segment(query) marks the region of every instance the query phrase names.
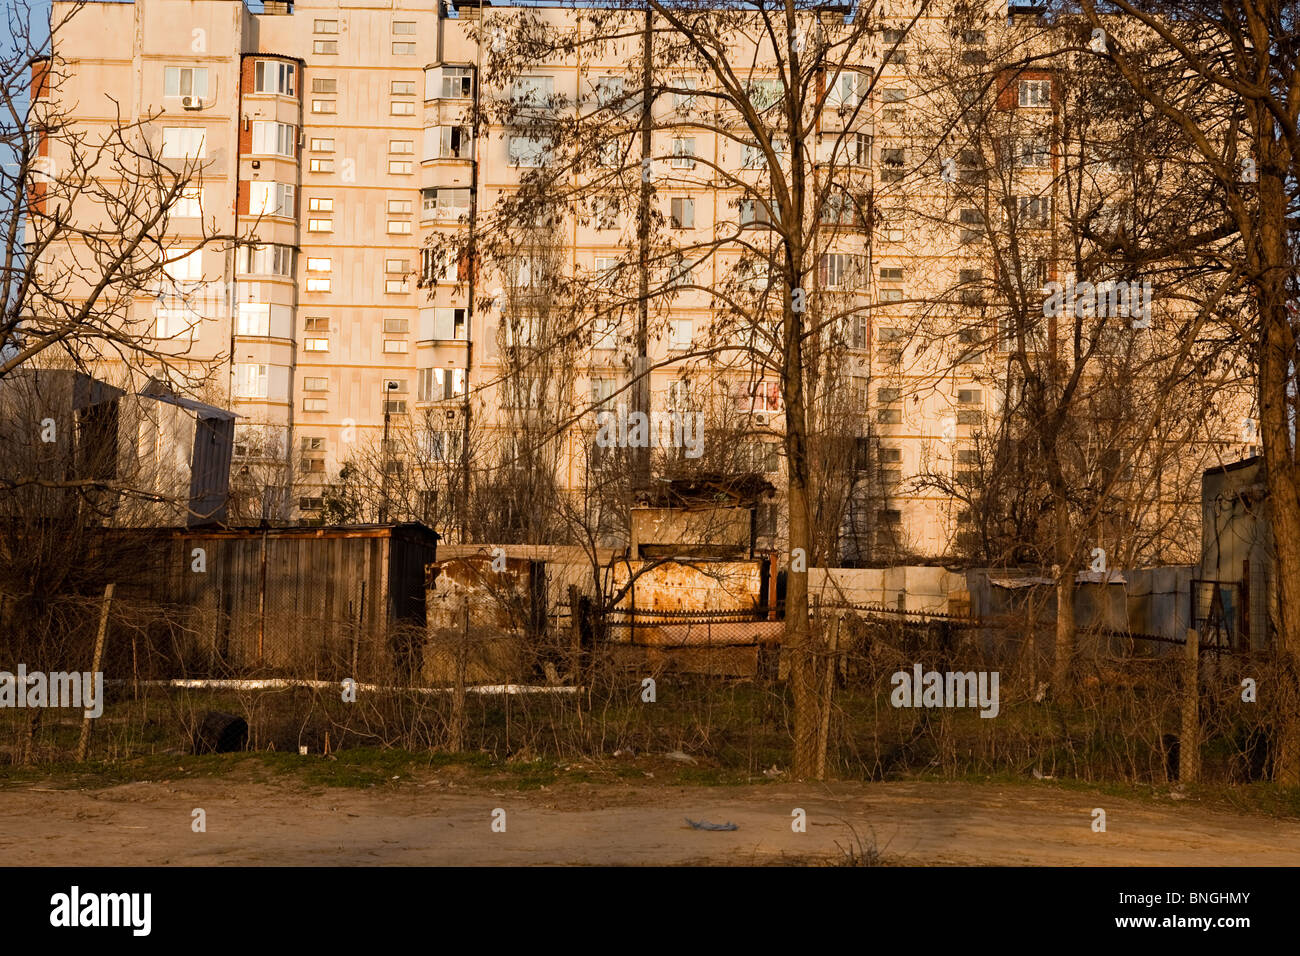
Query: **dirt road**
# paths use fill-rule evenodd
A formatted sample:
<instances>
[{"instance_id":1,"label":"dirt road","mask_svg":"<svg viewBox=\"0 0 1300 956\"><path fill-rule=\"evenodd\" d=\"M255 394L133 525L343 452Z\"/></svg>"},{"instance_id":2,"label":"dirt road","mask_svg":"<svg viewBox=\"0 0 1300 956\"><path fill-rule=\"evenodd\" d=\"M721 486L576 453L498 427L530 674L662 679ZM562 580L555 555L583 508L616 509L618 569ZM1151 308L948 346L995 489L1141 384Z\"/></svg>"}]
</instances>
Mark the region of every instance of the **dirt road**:
<instances>
[{"instance_id":1,"label":"dirt road","mask_svg":"<svg viewBox=\"0 0 1300 956\"><path fill-rule=\"evenodd\" d=\"M827 862L843 856L841 848L856 844L849 823L866 842L873 838L889 862L911 864L1186 865L1300 865L1300 822L1209 810L1182 802L1155 803L1072 791L1044 783L1012 786L937 782L723 787L562 784L534 791L495 790L432 777L374 789L310 788L296 781L266 783L213 778L127 784L96 790L60 790L24 783L0 790L0 855L8 865L315 865L634 864ZM701 831L687 827L686 818L739 825L731 832ZM1092 832L1093 808L1106 810L1106 833ZM806 833L792 832L793 809L806 811ZM493 810L505 810L505 832L492 832ZM192 831L195 808L206 813L206 833Z\"/></svg>"}]
</instances>

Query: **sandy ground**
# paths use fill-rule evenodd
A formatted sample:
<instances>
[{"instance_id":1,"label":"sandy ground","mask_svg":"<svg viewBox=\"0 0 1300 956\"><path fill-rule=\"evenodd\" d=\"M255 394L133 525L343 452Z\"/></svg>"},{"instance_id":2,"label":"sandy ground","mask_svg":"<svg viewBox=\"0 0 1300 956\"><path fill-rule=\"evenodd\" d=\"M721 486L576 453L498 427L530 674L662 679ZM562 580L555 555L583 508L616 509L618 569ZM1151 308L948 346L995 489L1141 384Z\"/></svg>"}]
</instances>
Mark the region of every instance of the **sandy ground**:
<instances>
[{"instance_id":1,"label":"sandy ground","mask_svg":"<svg viewBox=\"0 0 1300 956\"><path fill-rule=\"evenodd\" d=\"M1300 823L1206 809L1170 800L1169 805L1073 792L1047 784L1015 786L928 782L802 786L777 784L731 787L560 784L537 791L498 790L432 777L373 789L311 788L294 781L265 783L218 778L133 783L101 789L61 790L28 783L0 790L0 855L8 865L255 865L744 864L829 862L844 857L840 846L856 844L849 824L868 842L873 836L889 862L905 864L1190 865L1300 865ZM690 829L684 818L738 824L736 832L712 832ZM1107 833L1092 832L1092 810L1099 805L1107 811ZM806 833L792 832L792 809L807 811ZM193 808L206 810L206 833L191 831ZM492 813L504 809L507 832L492 832Z\"/></svg>"}]
</instances>

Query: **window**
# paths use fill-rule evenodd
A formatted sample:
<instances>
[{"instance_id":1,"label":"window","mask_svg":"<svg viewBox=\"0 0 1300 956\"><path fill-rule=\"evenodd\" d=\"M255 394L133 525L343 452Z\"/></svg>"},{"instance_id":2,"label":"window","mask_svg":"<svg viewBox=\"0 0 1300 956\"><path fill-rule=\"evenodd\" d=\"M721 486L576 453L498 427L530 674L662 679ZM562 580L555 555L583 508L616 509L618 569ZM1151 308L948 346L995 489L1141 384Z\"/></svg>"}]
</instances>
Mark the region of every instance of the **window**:
<instances>
[{"instance_id":1,"label":"window","mask_svg":"<svg viewBox=\"0 0 1300 956\"><path fill-rule=\"evenodd\" d=\"M415 81L411 80L394 80L390 82L390 94L396 96L414 95L416 91L415 86Z\"/></svg>"},{"instance_id":2,"label":"window","mask_svg":"<svg viewBox=\"0 0 1300 956\"><path fill-rule=\"evenodd\" d=\"M313 158L309 160L309 172L316 173L330 173L334 172L334 160L331 158Z\"/></svg>"},{"instance_id":3,"label":"window","mask_svg":"<svg viewBox=\"0 0 1300 956\"><path fill-rule=\"evenodd\" d=\"M421 273L422 281L427 283L440 282L447 282L454 283L458 281L458 259L430 248L421 248Z\"/></svg>"},{"instance_id":4,"label":"window","mask_svg":"<svg viewBox=\"0 0 1300 956\"><path fill-rule=\"evenodd\" d=\"M292 276L293 262L294 250L290 246L278 244L243 245L240 251L240 270L243 274Z\"/></svg>"},{"instance_id":5,"label":"window","mask_svg":"<svg viewBox=\"0 0 1300 956\"><path fill-rule=\"evenodd\" d=\"M883 46L886 53L885 63L906 63L906 53L903 45L906 39L906 31L901 29L884 29Z\"/></svg>"},{"instance_id":6,"label":"window","mask_svg":"<svg viewBox=\"0 0 1300 956\"><path fill-rule=\"evenodd\" d=\"M881 463L892 464L899 464L902 460L902 448L882 446L879 450L879 459Z\"/></svg>"},{"instance_id":7,"label":"window","mask_svg":"<svg viewBox=\"0 0 1300 956\"><path fill-rule=\"evenodd\" d=\"M850 166L866 166L870 164L872 138L869 134L857 133L824 133L819 136L817 151L817 162Z\"/></svg>"},{"instance_id":8,"label":"window","mask_svg":"<svg viewBox=\"0 0 1300 956\"><path fill-rule=\"evenodd\" d=\"M202 280L202 251L196 250L184 255L169 259L163 263L163 272L173 284L198 281Z\"/></svg>"},{"instance_id":9,"label":"window","mask_svg":"<svg viewBox=\"0 0 1300 956\"><path fill-rule=\"evenodd\" d=\"M408 341L400 339L385 339L383 342L383 352L390 354L404 354L408 352Z\"/></svg>"},{"instance_id":10,"label":"window","mask_svg":"<svg viewBox=\"0 0 1300 956\"><path fill-rule=\"evenodd\" d=\"M547 281L548 275L552 270L550 263L542 256L529 256L525 255L514 257L506 267L510 284L519 288L543 285Z\"/></svg>"},{"instance_id":11,"label":"window","mask_svg":"<svg viewBox=\"0 0 1300 956\"><path fill-rule=\"evenodd\" d=\"M740 412L775 412L781 409L781 395L779 382L760 381L752 383L740 383L736 390L736 410Z\"/></svg>"},{"instance_id":12,"label":"window","mask_svg":"<svg viewBox=\"0 0 1300 956\"><path fill-rule=\"evenodd\" d=\"M688 197L672 197L671 202L671 225L677 229L693 229L695 224L695 199Z\"/></svg>"},{"instance_id":13,"label":"window","mask_svg":"<svg viewBox=\"0 0 1300 956\"><path fill-rule=\"evenodd\" d=\"M1045 228L1049 224L1050 214L1050 197L1018 197L1018 211L1019 223L1023 226L1031 228Z\"/></svg>"},{"instance_id":14,"label":"window","mask_svg":"<svg viewBox=\"0 0 1300 956\"><path fill-rule=\"evenodd\" d=\"M327 293L331 291L331 279L327 277L313 277L309 276L306 280L306 291Z\"/></svg>"},{"instance_id":15,"label":"window","mask_svg":"<svg viewBox=\"0 0 1300 956\"><path fill-rule=\"evenodd\" d=\"M613 397L618 385L617 379L610 377L594 376L591 380L591 401L593 406L599 406L604 404Z\"/></svg>"},{"instance_id":16,"label":"window","mask_svg":"<svg viewBox=\"0 0 1300 956\"><path fill-rule=\"evenodd\" d=\"M414 165L412 161L396 160L389 160L388 165L388 170L390 174L397 175L408 175L412 174Z\"/></svg>"},{"instance_id":17,"label":"window","mask_svg":"<svg viewBox=\"0 0 1300 956\"><path fill-rule=\"evenodd\" d=\"M682 377L670 382L666 398L666 406L668 410L680 412L688 411L694 408L691 383L689 379Z\"/></svg>"},{"instance_id":18,"label":"window","mask_svg":"<svg viewBox=\"0 0 1300 956\"><path fill-rule=\"evenodd\" d=\"M882 281L902 281L904 277L904 270L900 267L888 267L882 266L879 271L879 276Z\"/></svg>"},{"instance_id":19,"label":"window","mask_svg":"<svg viewBox=\"0 0 1300 956\"><path fill-rule=\"evenodd\" d=\"M882 181L895 182L903 179L905 163L905 150L900 147L882 148L881 155L882 170L881 175Z\"/></svg>"},{"instance_id":20,"label":"window","mask_svg":"<svg viewBox=\"0 0 1300 956\"><path fill-rule=\"evenodd\" d=\"M304 329L309 332L330 332L330 321L328 317L318 316L309 316L305 318Z\"/></svg>"},{"instance_id":21,"label":"window","mask_svg":"<svg viewBox=\"0 0 1300 956\"><path fill-rule=\"evenodd\" d=\"M905 107L899 104L905 104L907 98L905 90L900 88L882 89L882 103L886 105L882 108L882 119L887 122L901 122L905 120L906 112Z\"/></svg>"},{"instance_id":22,"label":"window","mask_svg":"<svg viewBox=\"0 0 1300 956\"><path fill-rule=\"evenodd\" d=\"M176 338L189 334L190 339L198 337L201 317L198 313L187 309L176 309L160 308L155 311L155 337L159 339L167 339Z\"/></svg>"},{"instance_id":23,"label":"window","mask_svg":"<svg viewBox=\"0 0 1300 956\"><path fill-rule=\"evenodd\" d=\"M900 388L895 387L877 388L877 402L881 405L890 405L900 403L902 394Z\"/></svg>"},{"instance_id":24,"label":"window","mask_svg":"<svg viewBox=\"0 0 1300 956\"><path fill-rule=\"evenodd\" d=\"M613 285L616 281L621 261L618 257L595 257L593 271L597 285L607 287Z\"/></svg>"},{"instance_id":25,"label":"window","mask_svg":"<svg viewBox=\"0 0 1300 956\"><path fill-rule=\"evenodd\" d=\"M620 76L602 75L597 77L594 83L594 92L596 103L602 107L607 106L621 98L624 93L624 78Z\"/></svg>"},{"instance_id":26,"label":"window","mask_svg":"<svg viewBox=\"0 0 1300 956\"><path fill-rule=\"evenodd\" d=\"M592 348L596 350L613 350L617 348L618 342L619 323L617 316L607 315L597 319L593 324L592 331Z\"/></svg>"},{"instance_id":27,"label":"window","mask_svg":"<svg viewBox=\"0 0 1300 956\"><path fill-rule=\"evenodd\" d=\"M959 271L960 302L965 305L977 306L984 304L983 279L983 271L978 269L963 269Z\"/></svg>"},{"instance_id":28,"label":"window","mask_svg":"<svg viewBox=\"0 0 1300 956\"><path fill-rule=\"evenodd\" d=\"M392 34L396 36L414 36L416 33L416 21L394 21L392 24Z\"/></svg>"},{"instance_id":29,"label":"window","mask_svg":"<svg viewBox=\"0 0 1300 956\"><path fill-rule=\"evenodd\" d=\"M393 41L391 45L391 50L393 55L414 55L417 50L416 43L407 41Z\"/></svg>"},{"instance_id":30,"label":"window","mask_svg":"<svg viewBox=\"0 0 1300 956\"><path fill-rule=\"evenodd\" d=\"M669 349L674 350L684 351L692 348L693 336L693 320L689 318L672 318L670 322L670 332Z\"/></svg>"},{"instance_id":31,"label":"window","mask_svg":"<svg viewBox=\"0 0 1300 956\"><path fill-rule=\"evenodd\" d=\"M312 99L311 112L314 114L335 114L337 111L336 104L336 100L331 99L327 100L323 99Z\"/></svg>"},{"instance_id":32,"label":"window","mask_svg":"<svg viewBox=\"0 0 1300 956\"><path fill-rule=\"evenodd\" d=\"M170 216L174 218L202 218L202 205L203 191L200 187L186 186L181 189L169 210Z\"/></svg>"},{"instance_id":33,"label":"window","mask_svg":"<svg viewBox=\"0 0 1300 956\"><path fill-rule=\"evenodd\" d=\"M259 93L271 93L292 96L296 96L296 65L277 61L258 60L255 64L255 75L254 92Z\"/></svg>"},{"instance_id":34,"label":"window","mask_svg":"<svg viewBox=\"0 0 1300 956\"><path fill-rule=\"evenodd\" d=\"M421 190L422 218L454 219L467 216L470 208L470 188L442 188L426 188Z\"/></svg>"},{"instance_id":35,"label":"window","mask_svg":"<svg viewBox=\"0 0 1300 956\"><path fill-rule=\"evenodd\" d=\"M332 198L320 197L309 198L309 211L314 212L332 212L334 208L334 201Z\"/></svg>"},{"instance_id":36,"label":"window","mask_svg":"<svg viewBox=\"0 0 1300 956\"><path fill-rule=\"evenodd\" d=\"M413 201L405 199L390 199L387 203L387 210L390 215L394 215L411 214L413 210Z\"/></svg>"},{"instance_id":37,"label":"window","mask_svg":"<svg viewBox=\"0 0 1300 956\"><path fill-rule=\"evenodd\" d=\"M390 115L397 116L415 116L415 105L413 101L405 100L394 100L390 102Z\"/></svg>"},{"instance_id":38,"label":"window","mask_svg":"<svg viewBox=\"0 0 1300 956\"><path fill-rule=\"evenodd\" d=\"M318 218L308 218L308 231L320 233L333 232L332 223L332 219Z\"/></svg>"},{"instance_id":39,"label":"window","mask_svg":"<svg viewBox=\"0 0 1300 956\"><path fill-rule=\"evenodd\" d=\"M977 426L981 424L982 420L982 412L977 409L963 409L957 411L956 420L957 425Z\"/></svg>"},{"instance_id":40,"label":"window","mask_svg":"<svg viewBox=\"0 0 1300 956\"><path fill-rule=\"evenodd\" d=\"M164 96L172 96L206 98L208 94L208 69L204 67L165 67L164 72Z\"/></svg>"},{"instance_id":41,"label":"window","mask_svg":"<svg viewBox=\"0 0 1300 956\"><path fill-rule=\"evenodd\" d=\"M863 221L863 217L859 200L846 192L839 190L828 194L820 212L820 222L845 225L855 225Z\"/></svg>"},{"instance_id":42,"label":"window","mask_svg":"<svg viewBox=\"0 0 1300 956\"><path fill-rule=\"evenodd\" d=\"M1016 161L1019 166L1030 168L1043 168L1048 166L1050 162L1050 148L1046 137L1039 136L1019 138L1016 145Z\"/></svg>"},{"instance_id":43,"label":"window","mask_svg":"<svg viewBox=\"0 0 1300 956\"><path fill-rule=\"evenodd\" d=\"M408 220L390 220L387 221L387 231L389 235L410 234L412 231L412 223Z\"/></svg>"},{"instance_id":44,"label":"window","mask_svg":"<svg viewBox=\"0 0 1300 956\"><path fill-rule=\"evenodd\" d=\"M236 304L236 316L235 331L237 335L265 337L271 335L270 322L271 312L270 305L266 303L242 302Z\"/></svg>"},{"instance_id":45,"label":"window","mask_svg":"<svg viewBox=\"0 0 1300 956\"><path fill-rule=\"evenodd\" d=\"M695 108L697 98L693 91L698 90L698 79L686 77L678 81L680 89L673 93L673 103L674 109L683 112L689 112Z\"/></svg>"},{"instance_id":46,"label":"window","mask_svg":"<svg viewBox=\"0 0 1300 956\"><path fill-rule=\"evenodd\" d=\"M254 181L249 183L250 193L249 215L257 216L268 215L290 217L295 216L295 185L270 182Z\"/></svg>"},{"instance_id":47,"label":"window","mask_svg":"<svg viewBox=\"0 0 1300 956\"><path fill-rule=\"evenodd\" d=\"M201 127L166 127L163 132L162 151L162 158L199 159L205 158L206 129Z\"/></svg>"},{"instance_id":48,"label":"window","mask_svg":"<svg viewBox=\"0 0 1300 956\"><path fill-rule=\"evenodd\" d=\"M337 20L316 19L313 21L314 27L313 32L317 34L337 34L338 31Z\"/></svg>"},{"instance_id":49,"label":"window","mask_svg":"<svg viewBox=\"0 0 1300 956\"><path fill-rule=\"evenodd\" d=\"M534 139L526 136L510 136L508 150L508 161L510 165L533 168L546 165L551 147L550 139L543 137Z\"/></svg>"},{"instance_id":50,"label":"window","mask_svg":"<svg viewBox=\"0 0 1300 956\"><path fill-rule=\"evenodd\" d=\"M512 84L510 96L511 102L516 108L537 109L549 107L554 95L554 76L525 76L515 78Z\"/></svg>"},{"instance_id":51,"label":"window","mask_svg":"<svg viewBox=\"0 0 1300 956\"><path fill-rule=\"evenodd\" d=\"M305 391L327 391L329 388L329 380L325 377L305 377L303 387Z\"/></svg>"},{"instance_id":52,"label":"window","mask_svg":"<svg viewBox=\"0 0 1300 956\"><path fill-rule=\"evenodd\" d=\"M966 405L977 405L981 403L982 399L982 393L980 389L959 389L957 395L957 400L959 404Z\"/></svg>"},{"instance_id":53,"label":"window","mask_svg":"<svg viewBox=\"0 0 1300 956\"><path fill-rule=\"evenodd\" d=\"M1043 107L1050 106L1051 100L1051 81L1046 79L1038 79L1034 80L1021 80L1019 84L1019 107Z\"/></svg>"},{"instance_id":54,"label":"window","mask_svg":"<svg viewBox=\"0 0 1300 956\"><path fill-rule=\"evenodd\" d=\"M446 400L465 394L466 373L463 368L427 368L419 370L418 399L423 402Z\"/></svg>"},{"instance_id":55,"label":"window","mask_svg":"<svg viewBox=\"0 0 1300 956\"><path fill-rule=\"evenodd\" d=\"M594 225L597 230L617 229L619 221L619 199L616 195L594 196L593 203L593 215Z\"/></svg>"},{"instance_id":56,"label":"window","mask_svg":"<svg viewBox=\"0 0 1300 956\"><path fill-rule=\"evenodd\" d=\"M470 67L443 66L441 70L441 81L437 91L442 98L451 98L460 99L472 96L472 71Z\"/></svg>"},{"instance_id":57,"label":"window","mask_svg":"<svg viewBox=\"0 0 1300 956\"><path fill-rule=\"evenodd\" d=\"M506 346L511 348L522 347L531 347L537 344L540 334L539 322L535 316L501 316L501 326Z\"/></svg>"},{"instance_id":58,"label":"window","mask_svg":"<svg viewBox=\"0 0 1300 956\"><path fill-rule=\"evenodd\" d=\"M466 340L466 308L436 308L433 314L433 320L432 337L436 340Z\"/></svg>"},{"instance_id":59,"label":"window","mask_svg":"<svg viewBox=\"0 0 1300 956\"><path fill-rule=\"evenodd\" d=\"M890 327L879 329L879 341L883 344L897 343L903 340L904 336L902 328Z\"/></svg>"},{"instance_id":60,"label":"window","mask_svg":"<svg viewBox=\"0 0 1300 956\"><path fill-rule=\"evenodd\" d=\"M327 399L319 397L304 397L303 408L304 412L324 412L328 411L328 403ZM319 501L322 499L299 499L302 501Z\"/></svg>"},{"instance_id":61,"label":"window","mask_svg":"<svg viewBox=\"0 0 1300 956\"><path fill-rule=\"evenodd\" d=\"M472 141L470 128L466 126L443 126L425 128L425 141L424 160L451 158L467 159L472 157Z\"/></svg>"},{"instance_id":62,"label":"window","mask_svg":"<svg viewBox=\"0 0 1300 956\"><path fill-rule=\"evenodd\" d=\"M324 338L319 338L309 337L304 340L304 350L310 352L328 352L329 348L329 340Z\"/></svg>"},{"instance_id":63,"label":"window","mask_svg":"<svg viewBox=\"0 0 1300 956\"><path fill-rule=\"evenodd\" d=\"M385 280L385 294L402 294L410 292L409 278L405 277L399 278L389 278ZM385 320L385 330L390 331L387 327L389 321L396 321L394 320Z\"/></svg>"},{"instance_id":64,"label":"window","mask_svg":"<svg viewBox=\"0 0 1300 956\"><path fill-rule=\"evenodd\" d=\"M338 42L335 40L313 40L313 53L317 55L337 55L338 51Z\"/></svg>"},{"instance_id":65,"label":"window","mask_svg":"<svg viewBox=\"0 0 1300 956\"><path fill-rule=\"evenodd\" d=\"M414 154L414 140L389 140L388 151L391 154Z\"/></svg>"},{"instance_id":66,"label":"window","mask_svg":"<svg viewBox=\"0 0 1300 956\"><path fill-rule=\"evenodd\" d=\"M755 199L744 199L739 203L739 220L741 225L767 224L771 222L770 212L767 204Z\"/></svg>"},{"instance_id":67,"label":"window","mask_svg":"<svg viewBox=\"0 0 1300 956\"><path fill-rule=\"evenodd\" d=\"M257 154L274 154L292 157L296 155L296 130L294 126L278 122L254 121L252 125L252 153Z\"/></svg>"},{"instance_id":68,"label":"window","mask_svg":"<svg viewBox=\"0 0 1300 956\"><path fill-rule=\"evenodd\" d=\"M696 139L682 137L673 139L671 164L673 168L693 168L695 164L696 148Z\"/></svg>"},{"instance_id":69,"label":"window","mask_svg":"<svg viewBox=\"0 0 1300 956\"><path fill-rule=\"evenodd\" d=\"M689 262L682 255L678 254L668 263L668 273L665 284L667 288L677 288L693 284L693 263Z\"/></svg>"},{"instance_id":70,"label":"window","mask_svg":"<svg viewBox=\"0 0 1300 956\"><path fill-rule=\"evenodd\" d=\"M868 316L864 314L857 314L851 317L851 347L860 350L865 350L868 345Z\"/></svg>"},{"instance_id":71,"label":"window","mask_svg":"<svg viewBox=\"0 0 1300 956\"><path fill-rule=\"evenodd\" d=\"M832 85L827 97L827 105L833 108L852 108L858 106L868 87L868 77L860 72L845 70L832 80Z\"/></svg>"},{"instance_id":72,"label":"window","mask_svg":"<svg viewBox=\"0 0 1300 956\"><path fill-rule=\"evenodd\" d=\"M819 284L825 288L856 288L862 277L862 260L860 256L844 253L826 253L819 256Z\"/></svg>"},{"instance_id":73,"label":"window","mask_svg":"<svg viewBox=\"0 0 1300 956\"><path fill-rule=\"evenodd\" d=\"M959 221L962 227L961 232L961 243L967 243L975 242L984 238L984 228L985 219L982 210L970 208L963 208L959 214Z\"/></svg>"},{"instance_id":74,"label":"window","mask_svg":"<svg viewBox=\"0 0 1300 956\"><path fill-rule=\"evenodd\" d=\"M268 393L268 366L264 364L235 364L235 394L237 398L266 398Z\"/></svg>"},{"instance_id":75,"label":"window","mask_svg":"<svg viewBox=\"0 0 1300 956\"><path fill-rule=\"evenodd\" d=\"M422 433L420 450L423 457L428 460L439 462L450 462L455 461L459 458L463 432L455 429L442 430L438 429L428 429ZM425 506L432 510L431 503Z\"/></svg>"},{"instance_id":76,"label":"window","mask_svg":"<svg viewBox=\"0 0 1300 956\"><path fill-rule=\"evenodd\" d=\"M782 81L775 79L758 79L750 82L748 92L749 100L754 109L760 112L766 111L775 105L780 100L783 89Z\"/></svg>"},{"instance_id":77,"label":"window","mask_svg":"<svg viewBox=\"0 0 1300 956\"><path fill-rule=\"evenodd\" d=\"M336 78L313 78L312 85L312 93L327 93L332 94L337 92L338 87Z\"/></svg>"},{"instance_id":78,"label":"window","mask_svg":"<svg viewBox=\"0 0 1300 956\"><path fill-rule=\"evenodd\" d=\"M903 298L903 290L895 288L885 288L880 291L879 299L883 303L890 303L901 302Z\"/></svg>"},{"instance_id":79,"label":"window","mask_svg":"<svg viewBox=\"0 0 1300 956\"><path fill-rule=\"evenodd\" d=\"M894 242L904 242L904 230L903 226L905 214L904 208L880 208L879 213L880 234L883 241Z\"/></svg>"},{"instance_id":80,"label":"window","mask_svg":"<svg viewBox=\"0 0 1300 956\"><path fill-rule=\"evenodd\" d=\"M387 334L409 334L409 320L405 318L395 317L388 317L384 319L383 331ZM405 391L405 383L402 381L400 390Z\"/></svg>"},{"instance_id":81,"label":"window","mask_svg":"<svg viewBox=\"0 0 1300 956\"><path fill-rule=\"evenodd\" d=\"M620 142L616 139L611 139L602 143L599 148L597 157L597 161L600 166L609 167L617 167L620 163Z\"/></svg>"},{"instance_id":82,"label":"window","mask_svg":"<svg viewBox=\"0 0 1300 956\"><path fill-rule=\"evenodd\" d=\"M893 408L881 408L877 410L877 421L881 424L901 424L902 420L902 414L901 409Z\"/></svg>"},{"instance_id":83,"label":"window","mask_svg":"<svg viewBox=\"0 0 1300 956\"><path fill-rule=\"evenodd\" d=\"M303 458L300 462L300 470L304 473L325 473L325 463L324 459L317 457Z\"/></svg>"},{"instance_id":84,"label":"window","mask_svg":"<svg viewBox=\"0 0 1300 956\"><path fill-rule=\"evenodd\" d=\"M333 152L335 148L335 142L333 138L312 138L310 141L310 150L317 152Z\"/></svg>"}]
</instances>

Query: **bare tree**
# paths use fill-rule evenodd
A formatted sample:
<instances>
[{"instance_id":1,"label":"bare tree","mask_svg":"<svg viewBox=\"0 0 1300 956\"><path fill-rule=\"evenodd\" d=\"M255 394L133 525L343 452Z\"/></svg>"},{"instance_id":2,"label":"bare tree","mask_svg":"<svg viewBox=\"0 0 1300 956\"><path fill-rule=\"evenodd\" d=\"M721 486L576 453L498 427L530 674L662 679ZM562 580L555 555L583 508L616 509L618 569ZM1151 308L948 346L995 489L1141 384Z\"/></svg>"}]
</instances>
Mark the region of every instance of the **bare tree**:
<instances>
[{"instance_id":1,"label":"bare tree","mask_svg":"<svg viewBox=\"0 0 1300 956\"><path fill-rule=\"evenodd\" d=\"M177 204L192 203L205 164L198 158L165 158L155 116L116 119L90 126L69 119L76 105L65 100L66 65L52 53L56 39L80 13L82 4L64 5L46 28L38 9L21 0L9 0L5 12L11 37L0 55L0 143L7 160L0 170L0 227L4 246L0 269L0 376L57 351L83 367L104 358L150 374L164 369L189 386L201 381L207 369L187 363L178 336L158 336L150 306L159 294L175 294L174 266L197 250L229 241L209 224L180 239L173 228Z\"/></svg>"},{"instance_id":2,"label":"bare tree","mask_svg":"<svg viewBox=\"0 0 1300 956\"><path fill-rule=\"evenodd\" d=\"M1253 358L1280 594L1280 648L1291 674L1284 692L1300 701L1300 461L1296 444L1297 362L1300 322L1294 309L1296 257L1294 240L1300 136L1293 7L1274 0L1254 0L1223 6L1178 2L1135 4L1121 0L1102 8L1091 0L1059 8L1065 17L1077 8L1074 50L1109 64L1115 81L1158 116L1170 149L1188 158L1204 200L1194 217L1175 229L1150 236L1118 236L1116 252L1136 261L1173 257L1197 258L1226 278L1215 295L1223 304L1219 313ZM1300 781L1300 721L1293 721L1283 734L1278 777L1292 785Z\"/></svg>"},{"instance_id":3,"label":"bare tree","mask_svg":"<svg viewBox=\"0 0 1300 956\"><path fill-rule=\"evenodd\" d=\"M674 315L688 297L716 317L710 329L671 354L665 365L708 354L762 397L766 379L775 387L786 471L789 558L786 621L795 706L795 775L806 778L818 774L816 665L808 612L807 564L829 550L817 536L815 471L809 449L816 413L818 340L869 311L862 234L869 222L866 182L870 147L864 124L876 74L865 65L898 45L914 18L886 35L873 3L848 12L805 2L727 8L704 2L648 2L642 12L581 7L555 15L515 10L507 17L485 17L475 36L487 51L484 76L517 77L536 62L620 62L618 83L585 76L578 98L553 95L522 79L502 96L482 98L484 118L510 125L520 164L530 166L519 186L485 215L478 255L485 266L503 254L493 243L533 224L539 209L560 207L590 220L618 213L630 227L620 269L629 279L619 310L628 322L636 410L648 408L651 338L681 334ZM716 221L699 230L683 221L689 204L663 209L661 196L708 186L732 195ZM634 484L645 483L647 464L633 460ZM744 282L729 293L728 278ZM711 147L693 150L698 138Z\"/></svg>"}]
</instances>

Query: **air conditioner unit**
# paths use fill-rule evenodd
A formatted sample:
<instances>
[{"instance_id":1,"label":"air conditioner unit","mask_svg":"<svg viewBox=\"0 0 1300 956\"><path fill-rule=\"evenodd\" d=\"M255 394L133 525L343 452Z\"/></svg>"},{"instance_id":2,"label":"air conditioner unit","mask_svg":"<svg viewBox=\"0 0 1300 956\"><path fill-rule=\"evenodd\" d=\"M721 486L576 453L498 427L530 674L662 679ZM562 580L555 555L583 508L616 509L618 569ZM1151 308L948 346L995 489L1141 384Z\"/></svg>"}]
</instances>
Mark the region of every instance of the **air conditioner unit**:
<instances>
[{"instance_id":1,"label":"air conditioner unit","mask_svg":"<svg viewBox=\"0 0 1300 956\"><path fill-rule=\"evenodd\" d=\"M201 110L203 106L201 98L196 96L184 96L182 99L182 108L189 110Z\"/></svg>"}]
</instances>

